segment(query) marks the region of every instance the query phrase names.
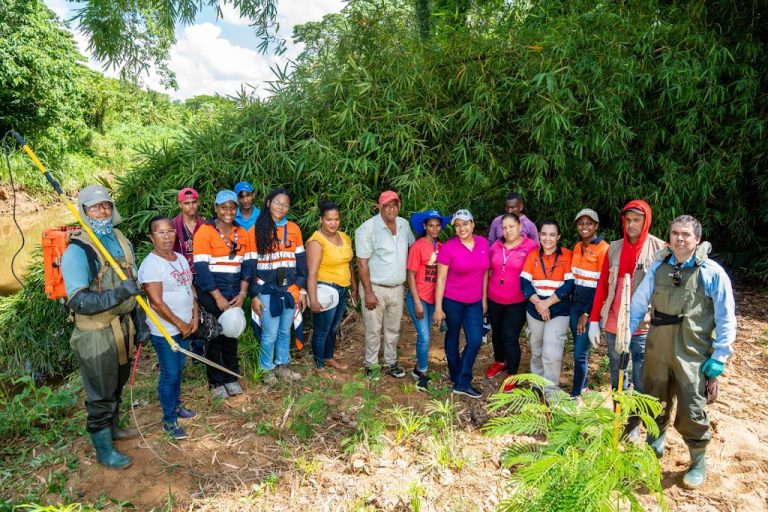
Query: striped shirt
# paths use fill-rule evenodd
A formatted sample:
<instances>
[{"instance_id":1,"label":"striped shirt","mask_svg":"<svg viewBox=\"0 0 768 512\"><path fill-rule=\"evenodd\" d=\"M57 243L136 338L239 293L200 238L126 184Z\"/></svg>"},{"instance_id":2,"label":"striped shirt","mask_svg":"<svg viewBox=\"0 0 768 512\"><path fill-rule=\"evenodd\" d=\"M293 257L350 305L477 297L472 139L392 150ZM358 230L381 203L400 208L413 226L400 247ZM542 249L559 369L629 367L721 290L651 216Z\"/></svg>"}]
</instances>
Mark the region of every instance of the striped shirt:
<instances>
[{"instance_id":1,"label":"striped shirt","mask_svg":"<svg viewBox=\"0 0 768 512\"><path fill-rule=\"evenodd\" d=\"M574 248L572 260L572 272L574 280L574 289L572 302L579 315L591 312L595 293L600 276L603 263L610 245L601 237L597 237L588 244L582 254L583 242L578 242Z\"/></svg>"},{"instance_id":2,"label":"striped shirt","mask_svg":"<svg viewBox=\"0 0 768 512\"><path fill-rule=\"evenodd\" d=\"M251 273L250 267L246 262L250 253L250 247L248 233L240 227L234 226L225 241L215 226L215 220L209 220L196 231L193 241L194 267L195 273L194 283L198 290L209 293L217 289L221 292L224 297L230 299L239 293L241 288L241 281L249 281ZM231 250L235 245L235 252Z\"/></svg>"},{"instance_id":3,"label":"striped shirt","mask_svg":"<svg viewBox=\"0 0 768 512\"><path fill-rule=\"evenodd\" d=\"M277 227L277 235L278 245L275 251L264 253L257 253L255 227L250 229L248 233L251 251L248 256L252 269L252 278L250 288L250 296L257 296L265 285L289 290L296 296L301 289L306 289L308 272L305 249L300 228L293 222L283 220Z\"/></svg>"},{"instance_id":4,"label":"striped shirt","mask_svg":"<svg viewBox=\"0 0 768 512\"><path fill-rule=\"evenodd\" d=\"M535 294L544 300L554 294L561 300L550 308L551 318L558 316L568 316L570 312L570 296L573 290L574 282L571 270L572 252L568 249L559 247L550 255L545 255L543 249L531 251L526 258L520 277L522 291L528 300ZM535 319L542 320L533 303L528 301L527 310Z\"/></svg>"}]
</instances>

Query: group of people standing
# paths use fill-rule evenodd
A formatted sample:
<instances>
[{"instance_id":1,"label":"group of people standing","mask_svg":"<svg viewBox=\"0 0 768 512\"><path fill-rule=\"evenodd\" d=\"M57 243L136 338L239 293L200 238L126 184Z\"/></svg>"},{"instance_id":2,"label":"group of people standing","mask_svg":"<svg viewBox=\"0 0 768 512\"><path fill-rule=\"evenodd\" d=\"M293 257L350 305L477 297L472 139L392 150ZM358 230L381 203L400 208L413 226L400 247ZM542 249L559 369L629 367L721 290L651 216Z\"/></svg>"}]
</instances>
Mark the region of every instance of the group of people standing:
<instances>
[{"instance_id":1,"label":"group of people standing","mask_svg":"<svg viewBox=\"0 0 768 512\"><path fill-rule=\"evenodd\" d=\"M413 377L419 390L430 389L429 352L432 327L444 332L444 349L453 393L479 399L483 394L473 386L474 364L482 341L485 318L491 325L494 362L484 373L487 378L518 373L521 357L520 334L527 324L532 370L552 383L543 391L547 397L559 386L563 354L570 329L574 343L574 375L570 395L576 399L587 388L588 354L606 336L613 389L627 365L616 349L621 286L628 275L632 289L631 332L632 386L666 401L666 411L658 421L662 435L649 441L661 457L673 398L679 401L676 425L691 448L692 465L685 482L694 487L704 481L704 451L711 436L706 415L706 380L721 374L735 338L734 304L730 281L721 267L707 258L709 244L701 242L701 225L691 216L680 216L671 224L669 244L650 234L651 208L642 200L629 201L622 211L623 238L609 244L598 235L599 217L594 210L585 207L574 218L579 240L572 250L561 246L561 228L555 220L544 220L537 226L523 214L523 198L514 192L505 199L505 212L493 220L488 238L476 234L472 212L463 208L448 217L433 209L412 214L409 221L400 216L401 201L396 191L383 191L377 201L378 213L356 229L353 240L340 230L341 212L338 203L321 202L319 227L305 243L299 227L287 218L294 196L283 187L269 192L260 209L254 206L252 185L244 181L216 194L212 219L198 216L199 195L192 187L178 191L179 215L173 219L157 215L148 225L153 248L136 273L131 244L113 227L121 220L107 191L98 186L86 187L77 198L85 219L131 277L136 276L165 330L184 348L194 343L202 315L238 317L245 326L243 306L250 297L250 316L260 342L259 366L265 382L302 379L290 361L291 330L301 344L303 315L310 310L313 316L312 350L317 371L348 369L348 364L335 357L335 342L348 299L362 298L365 375L372 378L382 372L399 379L407 375L397 360L402 311L408 312L417 334ZM71 343L79 358L87 392L88 426L100 462L112 468L126 467L131 460L116 450L111 441L131 434L120 429L118 409L133 345L151 339L160 361L159 393L165 431L179 440L187 436L177 421L196 416L179 401L184 355L170 349L155 325L146 321L132 298L140 291L134 279L121 282L82 236L66 250L62 264L69 306L75 312L76 328ZM205 357L234 373L239 373L237 331L223 328L205 342ZM207 365L207 377L212 398L224 399L244 392L234 375ZM442 243L439 234L450 223L456 235ZM638 419L628 425L629 437L639 436ZM506 379L502 391L515 389L514 379Z\"/></svg>"}]
</instances>

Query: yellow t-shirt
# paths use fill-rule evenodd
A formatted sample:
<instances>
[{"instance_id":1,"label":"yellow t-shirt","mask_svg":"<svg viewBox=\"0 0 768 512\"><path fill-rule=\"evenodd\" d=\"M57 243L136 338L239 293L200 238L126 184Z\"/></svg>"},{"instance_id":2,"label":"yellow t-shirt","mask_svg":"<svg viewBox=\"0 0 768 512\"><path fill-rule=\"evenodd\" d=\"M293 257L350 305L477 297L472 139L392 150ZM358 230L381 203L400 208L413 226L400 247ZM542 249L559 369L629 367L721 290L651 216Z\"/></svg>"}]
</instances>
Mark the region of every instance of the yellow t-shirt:
<instances>
[{"instance_id":1,"label":"yellow t-shirt","mask_svg":"<svg viewBox=\"0 0 768 512\"><path fill-rule=\"evenodd\" d=\"M343 287L348 287L351 283L350 265L353 255L351 240L345 233L338 231L342 241L342 246L337 246L326 238L320 231L316 231L307 241L307 244L312 241L317 241L322 246L322 257L318 272L318 281L333 283Z\"/></svg>"}]
</instances>

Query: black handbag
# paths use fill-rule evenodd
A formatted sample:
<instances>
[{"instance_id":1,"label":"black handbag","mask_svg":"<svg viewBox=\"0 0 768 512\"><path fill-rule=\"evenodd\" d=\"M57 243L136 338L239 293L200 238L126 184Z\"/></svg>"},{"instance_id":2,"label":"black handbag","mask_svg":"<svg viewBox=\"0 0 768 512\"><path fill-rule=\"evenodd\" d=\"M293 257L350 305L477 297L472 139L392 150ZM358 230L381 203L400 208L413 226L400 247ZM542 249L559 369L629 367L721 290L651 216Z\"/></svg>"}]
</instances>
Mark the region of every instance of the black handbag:
<instances>
[{"instance_id":1,"label":"black handbag","mask_svg":"<svg viewBox=\"0 0 768 512\"><path fill-rule=\"evenodd\" d=\"M200 305L198 303L199 313L199 326L196 332L189 337L194 338L200 338L209 341L216 338L222 334L222 327L215 316Z\"/></svg>"}]
</instances>

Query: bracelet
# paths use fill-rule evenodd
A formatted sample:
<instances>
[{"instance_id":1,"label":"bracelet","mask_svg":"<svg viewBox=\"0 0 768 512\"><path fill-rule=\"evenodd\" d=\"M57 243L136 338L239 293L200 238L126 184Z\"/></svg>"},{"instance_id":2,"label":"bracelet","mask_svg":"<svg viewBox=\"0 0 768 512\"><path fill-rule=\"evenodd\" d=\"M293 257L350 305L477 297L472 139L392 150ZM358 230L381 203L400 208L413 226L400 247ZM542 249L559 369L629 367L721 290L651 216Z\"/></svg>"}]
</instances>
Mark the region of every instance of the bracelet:
<instances>
[{"instance_id":1,"label":"bracelet","mask_svg":"<svg viewBox=\"0 0 768 512\"><path fill-rule=\"evenodd\" d=\"M302 288L299 292L300 295L307 295L307 291L303 289Z\"/></svg>"}]
</instances>

